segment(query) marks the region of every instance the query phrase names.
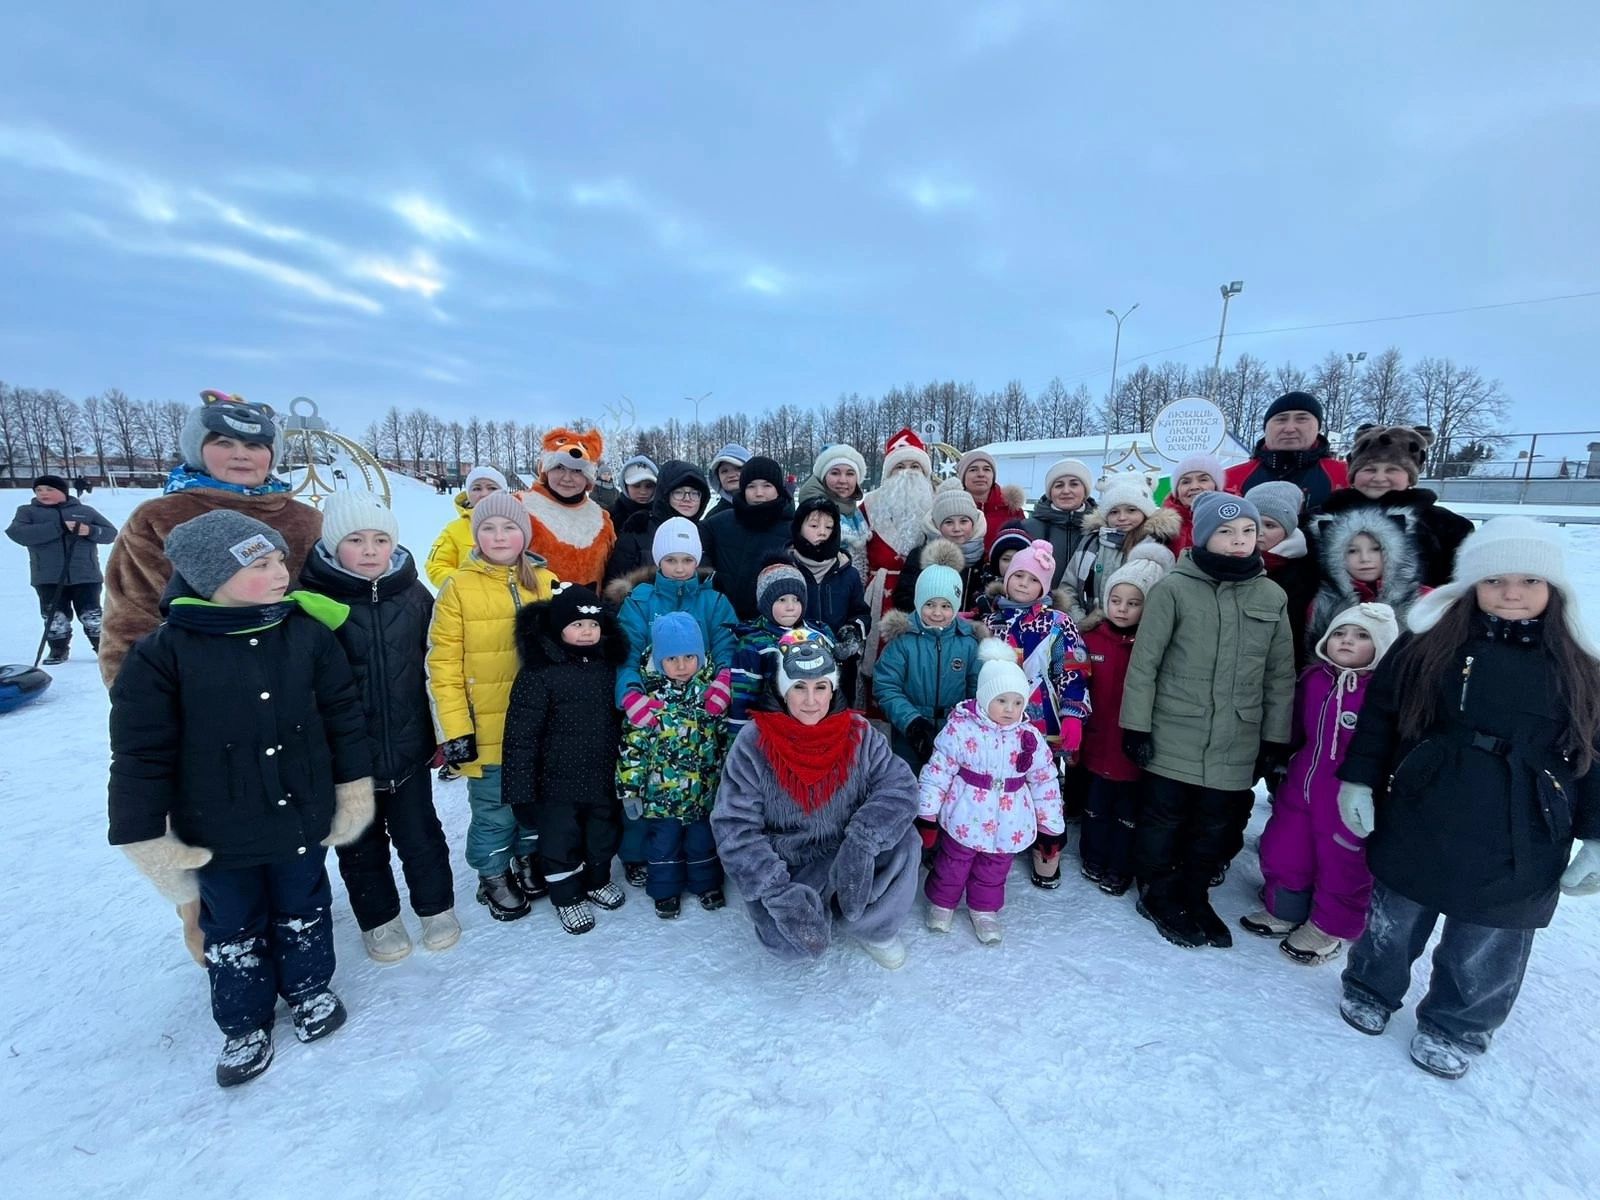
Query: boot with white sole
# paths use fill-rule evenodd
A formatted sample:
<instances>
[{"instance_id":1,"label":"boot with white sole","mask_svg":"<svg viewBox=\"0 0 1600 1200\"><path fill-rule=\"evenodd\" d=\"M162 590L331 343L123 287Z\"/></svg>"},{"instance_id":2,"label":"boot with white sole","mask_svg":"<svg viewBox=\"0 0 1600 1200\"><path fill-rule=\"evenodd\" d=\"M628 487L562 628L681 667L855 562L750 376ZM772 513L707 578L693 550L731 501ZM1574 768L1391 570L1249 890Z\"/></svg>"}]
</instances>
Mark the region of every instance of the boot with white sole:
<instances>
[{"instance_id":1,"label":"boot with white sole","mask_svg":"<svg viewBox=\"0 0 1600 1200\"><path fill-rule=\"evenodd\" d=\"M1003 938L1003 930L998 912L983 912L971 911L969 913L974 931L980 943L987 945L999 944Z\"/></svg>"},{"instance_id":2,"label":"boot with white sole","mask_svg":"<svg viewBox=\"0 0 1600 1200\"><path fill-rule=\"evenodd\" d=\"M1304 965L1321 965L1336 959L1346 949L1346 940L1327 935L1312 922L1308 921L1290 933L1280 945L1282 952L1293 960Z\"/></svg>"},{"instance_id":3,"label":"boot with white sole","mask_svg":"<svg viewBox=\"0 0 1600 1200\"><path fill-rule=\"evenodd\" d=\"M412 950L412 943L402 917L398 916L370 930L363 930L361 936L366 952L373 961L385 964L397 962L408 956Z\"/></svg>"},{"instance_id":4,"label":"boot with white sole","mask_svg":"<svg viewBox=\"0 0 1600 1200\"><path fill-rule=\"evenodd\" d=\"M935 905L930 905L927 913L925 922L928 930L938 933L949 933L952 927L955 910Z\"/></svg>"},{"instance_id":5,"label":"boot with white sole","mask_svg":"<svg viewBox=\"0 0 1600 1200\"><path fill-rule=\"evenodd\" d=\"M907 958L907 949L902 939L897 934L883 942L873 942L863 939L859 942L863 950L877 963L887 969L893 970L903 966Z\"/></svg>"},{"instance_id":6,"label":"boot with white sole","mask_svg":"<svg viewBox=\"0 0 1600 1200\"><path fill-rule=\"evenodd\" d=\"M436 952L445 950L453 946L459 941L461 934L461 926L452 909L448 909L440 913L421 918L422 934L422 943L425 949Z\"/></svg>"}]
</instances>

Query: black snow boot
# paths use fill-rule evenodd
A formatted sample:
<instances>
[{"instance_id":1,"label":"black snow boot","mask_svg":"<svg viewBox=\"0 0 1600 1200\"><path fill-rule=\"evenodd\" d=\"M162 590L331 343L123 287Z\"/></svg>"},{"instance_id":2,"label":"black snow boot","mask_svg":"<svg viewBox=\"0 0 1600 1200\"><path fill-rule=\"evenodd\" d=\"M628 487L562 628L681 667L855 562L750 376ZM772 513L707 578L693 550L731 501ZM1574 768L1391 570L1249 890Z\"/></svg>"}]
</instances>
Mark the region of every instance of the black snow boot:
<instances>
[{"instance_id":1,"label":"black snow boot","mask_svg":"<svg viewBox=\"0 0 1600 1200\"><path fill-rule=\"evenodd\" d=\"M526 899L530 902L540 899L548 895L549 887L533 856L513 856L511 862L519 887Z\"/></svg>"},{"instance_id":2,"label":"black snow boot","mask_svg":"<svg viewBox=\"0 0 1600 1200\"><path fill-rule=\"evenodd\" d=\"M1137 913L1153 923L1163 938L1183 948L1195 948L1206 944L1206 935L1186 910L1172 881L1165 880L1148 885L1136 903Z\"/></svg>"},{"instance_id":3,"label":"black snow boot","mask_svg":"<svg viewBox=\"0 0 1600 1200\"><path fill-rule=\"evenodd\" d=\"M1131 881L1128 877L1114 872L1106 872L1098 882L1099 890L1105 894L1115 897L1123 896L1129 889Z\"/></svg>"},{"instance_id":4,"label":"black snow boot","mask_svg":"<svg viewBox=\"0 0 1600 1200\"><path fill-rule=\"evenodd\" d=\"M67 640L50 640L48 643L49 653L43 660L43 665L58 665L68 661L70 644Z\"/></svg>"},{"instance_id":5,"label":"black snow boot","mask_svg":"<svg viewBox=\"0 0 1600 1200\"><path fill-rule=\"evenodd\" d=\"M260 1028L241 1035L227 1038L216 1064L216 1083L223 1088L238 1086L264 1072L273 1061L274 1049L270 1028Z\"/></svg>"},{"instance_id":6,"label":"black snow boot","mask_svg":"<svg viewBox=\"0 0 1600 1200\"><path fill-rule=\"evenodd\" d=\"M531 906L515 880L514 871L508 870L498 875L490 876L480 876L476 897L478 902L489 907L492 918L501 921L514 921L528 914Z\"/></svg>"},{"instance_id":7,"label":"black snow boot","mask_svg":"<svg viewBox=\"0 0 1600 1200\"><path fill-rule=\"evenodd\" d=\"M646 863L624 863L624 873L627 884L634 887L644 887L648 880L648 868Z\"/></svg>"},{"instance_id":8,"label":"black snow boot","mask_svg":"<svg viewBox=\"0 0 1600 1200\"><path fill-rule=\"evenodd\" d=\"M289 1006L296 1036L302 1042L312 1042L327 1036L339 1029L346 1021L347 1013L342 1003L331 989L325 988Z\"/></svg>"},{"instance_id":9,"label":"black snow boot","mask_svg":"<svg viewBox=\"0 0 1600 1200\"><path fill-rule=\"evenodd\" d=\"M680 915L681 909L680 897L667 897L655 900L654 904L656 915L663 919L675 919Z\"/></svg>"},{"instance_id":10,"label":"black snow boot","mask_svg":"<svg viewBox=\"0 0 1600 1200\"><path fill-rule=\"evenodd\" d=\"M725 896L722 890L718 888L713 888L699 894L699 902L704 910L713 911L723 908L726 904Z\"/></svg>"}]
</instances>

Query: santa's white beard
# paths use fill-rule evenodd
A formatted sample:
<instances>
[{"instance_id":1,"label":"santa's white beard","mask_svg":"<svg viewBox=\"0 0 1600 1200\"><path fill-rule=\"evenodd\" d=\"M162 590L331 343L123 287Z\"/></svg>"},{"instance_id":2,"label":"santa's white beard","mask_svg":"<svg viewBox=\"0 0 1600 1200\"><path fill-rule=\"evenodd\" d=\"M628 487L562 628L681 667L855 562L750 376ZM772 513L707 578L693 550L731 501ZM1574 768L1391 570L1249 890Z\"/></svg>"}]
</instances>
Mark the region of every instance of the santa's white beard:
<instances>
[{"instance_id":1,"label":"santa's white beard","mask_svg":"<svg viewBox=\"0 0 1600 1200\"><path fill-rule=\"evenodd\" d=\"M881 486L866 496L863 503L870 528L903 558L927 537L927 523L934 497L934 489L930 480L917 469L892 472Z\"/></svg>"}]
</instances>

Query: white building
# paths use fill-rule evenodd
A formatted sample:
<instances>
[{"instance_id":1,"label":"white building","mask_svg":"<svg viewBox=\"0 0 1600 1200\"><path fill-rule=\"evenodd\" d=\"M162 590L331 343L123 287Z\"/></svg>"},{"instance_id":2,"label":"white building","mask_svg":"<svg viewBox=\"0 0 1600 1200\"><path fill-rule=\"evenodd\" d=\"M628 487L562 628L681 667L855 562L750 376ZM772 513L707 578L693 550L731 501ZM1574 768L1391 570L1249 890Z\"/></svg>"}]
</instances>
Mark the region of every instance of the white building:
<instances>
[{"instance_id":1,"label":"white building","mask_svg":"<svg viewBox=\"0 0 1600 1200\"><path fill-rule=\"evenodd\" d=\"M1031 499L1042 493L1045 473L1053 463L1063 458L1075 458L1086 464L1097 477L1108 464L1111 470L1137 469L1168 474L1174 464L1166 462L1156 453L1149 432L1135 433L1100 434L1077 437L994 443L981 447L995 458L999 483L1021 486ZM1249 458L1249 450L1229 434L1217 453L1225 467Z\"/></svg>"}]
</instances>

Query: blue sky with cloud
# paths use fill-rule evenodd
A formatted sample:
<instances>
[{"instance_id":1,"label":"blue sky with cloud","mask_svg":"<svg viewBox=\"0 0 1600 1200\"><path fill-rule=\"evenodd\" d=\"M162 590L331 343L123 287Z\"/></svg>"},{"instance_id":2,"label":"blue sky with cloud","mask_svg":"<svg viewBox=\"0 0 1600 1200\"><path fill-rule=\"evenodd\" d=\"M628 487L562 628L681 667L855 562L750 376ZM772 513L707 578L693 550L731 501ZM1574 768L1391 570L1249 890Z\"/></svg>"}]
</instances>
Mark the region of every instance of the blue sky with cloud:
<instances>
[{"instance_id":1,"label":"blue sky with cloud","mask_svg":"<svg viewBox=\"0 0 1600 1200\"><path fill-rule=\"evenodd\" d=\"M626 392L648 422L711 390L702 415L951 376L993 389L1014 376L1035 389L1055 375L1105 388L1113 328L1103 309L1141 303L1124 328L1124 359L1215 334L1221 281L1243 278L1227 349L1309 364L1330 349L1449 355L1503 379L1525 428L1589 425L1598 299L1306 333L1250 336L1253 331L1600 289L1600 85L1597 7L1573 0L1540 5L983 5L925 2L875 5L608 4L36 6L8 17L7 75L0 84L0 377L14 383L184 398L209 385L276 402L306 392L354 428L389 404L550 422L591 413ZM1198 344L1171 355L1204 366L1212 348Z\"/></svg>"}]
</instances>

